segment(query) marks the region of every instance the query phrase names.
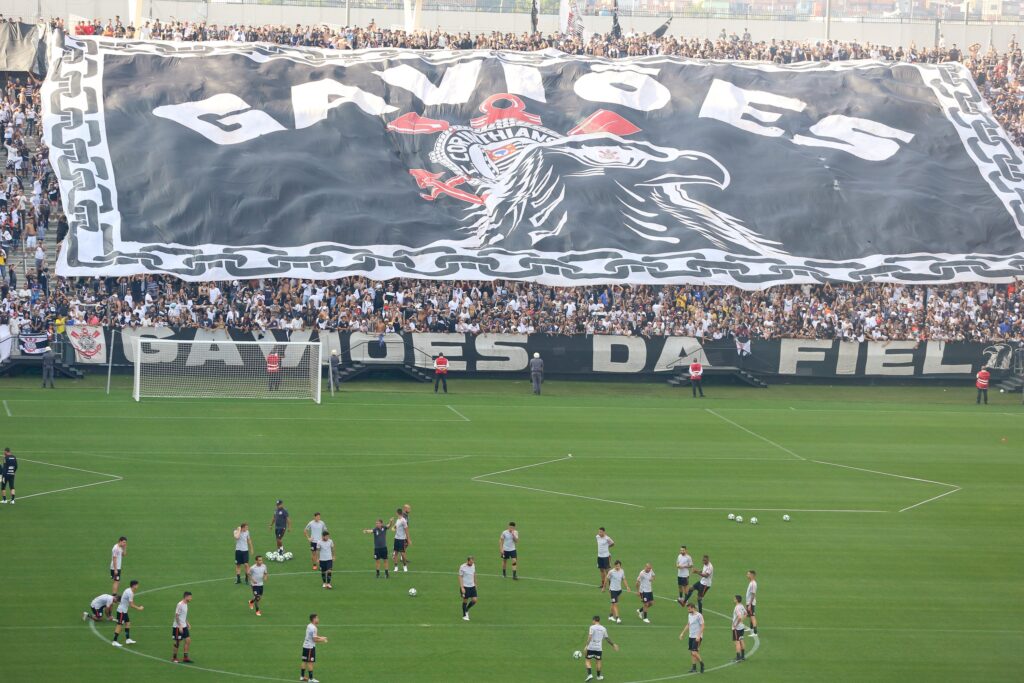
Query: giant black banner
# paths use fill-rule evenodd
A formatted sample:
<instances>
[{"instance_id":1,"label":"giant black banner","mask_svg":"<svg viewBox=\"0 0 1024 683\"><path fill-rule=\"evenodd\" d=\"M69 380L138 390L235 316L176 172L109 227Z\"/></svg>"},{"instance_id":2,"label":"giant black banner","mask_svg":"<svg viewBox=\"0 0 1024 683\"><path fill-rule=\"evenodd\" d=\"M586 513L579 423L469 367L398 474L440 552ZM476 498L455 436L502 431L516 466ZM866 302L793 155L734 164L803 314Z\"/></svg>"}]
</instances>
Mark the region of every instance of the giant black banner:
<instances>
[{"instance_id":1,"label":"giant black banner","mask_svg":"<svg viewBox=\"0 0 1024 683\"><path fill-rule=\"evenodd\" d=\"M185 359L190 367L205 364L242 364L238 352L223 341L322 341L322 362L326 363L335 349L346 366L355 363L371 366L412 365L429 371L438 352L447 356L451 373L477 375L526 375L532 353L541 353L548 375L583 378L670 377L696 358L712 371L741 367L756 374L769 377L850 379L879 377L900 378L970 378L985 364L998 376L1011 370L1014 352L1022 347L1019 342L979 343L914 342L910 341L848 343L825 340L789 339L751 342L749 354L739 355L734 340L704 341L691 337L556 336L550 335L424 333L377 335L363 333L300 331L245 332L238 330L175 329L165 328L123 328L110 341L110 330L105 331L114 365L134 365L138 338L174 339L205 342L197 345L165 346L142 355L142 363L179 363Z\"/></svg>"},{"instance_id":2,"label":"giant black banner","mask_svg":"<svg viewBox=\"0 0 1024 683\"><path fill-rule=\"evenodd\" d=\"M39 25L20 22L11 22L4 20L0 22L0 72L30 72L40 77L46 73L46 38L49 32L44 24Z\"/></svg>"},{"instance_id":3,"label":"giant black banner","mask_svg":"<svg viewBox=\"0 0 1024 683\"><path fill-rule=\"evenodd\" d=\"M651 56L617 60L543 52L365 50L341 52L260 45L162 43L71 38L44 87L45 131L73 224L57 268L62 275L168 272L190 280L279 275L328 278L357 274L445 279L518 278L557 284L612 282L710 282L752 287L823 280L933 282L1006 279L1024 272L1024 157L996 122L962 64L810 63L789 67Z\"/></svg>"}]
</instances>

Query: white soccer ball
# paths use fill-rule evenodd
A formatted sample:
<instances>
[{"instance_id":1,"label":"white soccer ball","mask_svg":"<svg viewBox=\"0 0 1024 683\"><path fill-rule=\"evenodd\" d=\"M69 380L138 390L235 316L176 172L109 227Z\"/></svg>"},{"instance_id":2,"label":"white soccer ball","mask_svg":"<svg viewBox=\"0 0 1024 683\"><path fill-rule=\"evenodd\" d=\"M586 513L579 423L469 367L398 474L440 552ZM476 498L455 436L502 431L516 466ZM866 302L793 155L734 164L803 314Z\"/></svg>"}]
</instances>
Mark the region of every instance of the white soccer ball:
<instances>
[{"instance_id":1,"label":"white soccer ball","mask_svg":"<svg viewBox=\"0 0 1024 683\"><path fill-rule=\"evenodd\" d=\"M790 521L790 517L788 514L784 514L786 515L783 515L783 520L784 522L788 522Z\"/></svg>"},{"instance_id":2,"label":"white soccer ball","mask_svg":"<svg viewBox=\"0 0 1024 683\"><path fill-rule=\"evenodd\" d=\"M412 597L416 597L418 593L416 589L411 587L408 591L409 596Z\"/></svg>"},{"instance_id":3,"label":"white soccer ball","mask_svg":"<svg viewBox=\"0 0 1024 683\"><path fill-rule=\"evenodd\" d=\"M754 525L758 524L758 520L755 516L750 519L750 523Z\"/></svg>"},{"instance_id":4,"label":"white soccer ball","mask_svg":"<svg viewBox=\"0 0 1024 683\"><path fill-rule=\"evenodd\" d=\"M727 517L728 519L728 520L732 521L735 520L736 517L734 513L729 513Z\"/></svg>"},{"instance_id":5,"label":"white soccer ball","mask_svg":"<svg viewBox=\"0 0 1024 683\"><path fill-rule=\"evenodd\" d=\"M1005 393L1005 390L1001 388L1000 391L1000 393Z\"/></svg>"},{"instance_id":6,"label":"white soccer ball","mask_svg":"<svg viewBox=\"0 0 1024 683\"><path fill-rule=\"evenodd\" d=\"M284 562L285 558L284 556L280 554L276 554L275 557L275 561L280 562Z\"/></svg>"},{"instance_id":7,"label":"white soccer ball","mask_svg":"<svg viewBox=\"0 0 1024 683\"><path fill-rule=\"evenodd\" d=\"M573 659L578 660L582 658L582 652L578 650L577 650L572 653L572 655Z\"/></svg>"},{"instance_id":8,"label":"white soccer ball","mask_svg":"<svg viewBox=\"0 0 1024 683\"><path fill-rule=\"evenodd\" d=\"M292 560L293 558L293 553L291 552L286 552L284 555L284 559L287 560Z\"/></svg>"},{"instance_id":9,"label":"white soccer ball","mask_svg":"<svg viewBox=\"0 0 1024 683\"><path fill-rule=\"evenodd\" d=\"M735 517L735 521L738 523L743 523L743 517L739 515L738 515Z\"/></svg>"}]
</instances>

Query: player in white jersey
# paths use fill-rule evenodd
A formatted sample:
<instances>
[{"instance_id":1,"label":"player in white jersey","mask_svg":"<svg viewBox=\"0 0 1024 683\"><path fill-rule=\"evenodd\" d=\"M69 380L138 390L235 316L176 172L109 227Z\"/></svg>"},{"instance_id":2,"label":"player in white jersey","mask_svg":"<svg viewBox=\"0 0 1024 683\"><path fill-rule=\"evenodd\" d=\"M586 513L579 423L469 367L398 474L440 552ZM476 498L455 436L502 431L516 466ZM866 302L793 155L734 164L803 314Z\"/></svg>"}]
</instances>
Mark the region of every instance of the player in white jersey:
<instances>
[{"instance_id":1,"label":"player in white jersey","mask_svg":"<svg viewBox=\"0 0 1024 683\"><path fill-rule=\"evenodd\" d=\"M475 560L473 556L469 556L466 561L459 567L458 574L458 580L462 602L462 619L470 622L469 611L477 602L478 598L477 593Z\"/></svg>"},{"instance_id":2,"label":"player in white jersey","mask_svg":"<svg viewBox=\"0 0 1024 683\"><path fill-rule=\"evenodd\" d=\"M598 587L605 591L606 578L611 565L610 554L610 550L615 544L614 540L607 535L604 527L600 527L595 538L597 545L597 565L601 577L601 581Z\"/></svg>"},{"instance_id":3,"label":"player in white jersey","mask_svg":"<svg viewBox=\"0 0 1024 683\"><path fill-rule=\"evenodd\" d=\"M83 621L90 618L97 622L102 621L105 615L108 621L112 619L111 615L113 607L119 600L119 596L116 593L112 594L102 594L94 598L91 602L89 611L84 611L82 615Z\"/></svg>"},{"instance_id":4,"label":"player in white jersey","mask_svg":"<svg viewBox=\"0 0 1024 683\"><path fill-rule=\"evenodd\" d=\"M250 553L254 552L249 529L248 524L244 522L233 530L233 535L235 542L235 557L236 585L242 583L242 569L244 566L244 570L245 581L248 582L249 564Z\"/></svg>"},{"instance_id":5,"label":"player in white jersey","mask_svg":"<svg viewBox=\"0 0 1024 683\"><path fill-rule=\"evenodd\" d=\"M519 541L519 536L515 522L509 522L508 528L501 533L499 541L500 553L502 561L502 576L507 577L506 569L508 560L512 560L512 568L513 580L518 580L517 571L517 545Z\"/></svg>"},{"instance_id":6,"label":"player in white jersey","mask_svg":"<svg viewBox=\"0 0 1024 683\"><path fill-rule=\"evenodd\" d=\"M110 575L112 580L112 586L111 593L117 593L121 574L123 559L126 554L126 550L127 540L125 536L121 536L112 548L111 553Z\"/></svg>"},{"instance_id":7,"label":"player in white jersey","mask_svg":"<svg viewBox=\"0 0 1024 683\"><path fill-rule=\"evenodd\" d=\"M689 631L688 647L691 657L692 665L689 673L695 673L699 664L701 674L704 673L704 664L699 651L703 636L704 628L704 619L701 613L698 612L693 604L687 602L686 606L688 611L688 622L680 634L679 639L682 641Z\"/></svg>"},{"instance_id":8,"label":"player in white jersey","mask_svg":"<svg viewBox=\"0 0 1024 683\"><path fill-rule=\"evenodd\" d=\"M616 560L613 568L608 573L606 579L607 588L610 594L611 606L609 620L616 623L621 623L621 618L619 612L619 599L622 591L631 592L628 586L628 583L624 581L625 576L621 561Z\"/></svg>"},{"instance_id":9,"label":"player in white jersey","mask_svg":"<svg viewBox=\"0 0 1024 683\"><path fill-rule=\"evenodd\" d=\"M677 573L678 601L681 605L684 603L684 593L688 587L689 583L689 577L693 567L693 562L692 558L689 554L686 546L682 545L676 560Z\"/></svg>"},{"instance_id":10,"label":"player in white jersey","mask_svg":"<svg viewBox=\"0 0 1024 683\"><path fill-rule=\"evenodd\" d=\"M748 570L746 575L748 579L748 585L745 596L745 604L747 613L749 617L753 634L756 638L758 635L758 629L756 615L757 587L756 570Z\"/></svg>"},{"instance_id":11,"label":"player in white jersey","mask_svg":"<svg viewBox=\"0 0 1024 683\"><path fill-rule=\"evenodd\" d=\"M318 549L317 545L322 539L324 531L327 529L326 524L322 521L320 512L315 512L313 518L305 527L303 533L310 545L312 564L313 571L318 569Z\"/></svg>"},{"instance_id":12,"label":"player in white jersey","mask_svg":"<svg viewBox=\"0 0 1024 683\"><path fill-rule=\"evenodd\" d=\"M176 605L174 620L172 626L173 651L172 658L173 663L179 663L178 654L179 644L184 641L183 657L180 661L184 663L191 663L192 661L189 656L189 649L191 641L190 634L190 624L188 620L188 614L189 604L192 599L192 593L188 591L184 591L182 600Z\"/></svg>"},{"instance_id":13,"label":"player in white jersey","mask_svg":"<svg viewBox=\"0 0 1024 683\"><path fill-rule=\"evenodd\" d=\"M743 640L745 629L744 621L748 615L743 603L743 596L736 594L734 597L734 606L732 618L732 638L735 645L736 653L735 657L737 662L745 661L745 649Z\"/></svg>"},{"instance_id":14,"label":"player in white jersey","mask_svg":"<svg viewBox=\"0 0 1024 683\"><path fill-rule=\"evenodd\" d=\"M402 572L408 572L407 551L411 544L411 538L409 532L409 525L408 520L404 513L402 508L397 508L394 527L393 550L393 555L392 560L397 574L398 570L398 561L400 555L402 563Z\"/></svg>"},{"instance_id":15,"label":"player in white jersey","mask_svg":"<svg viewBox=\"0 0 1024 683\"><path fill-rule=\"evenodd\" d=\"M587 673L585 681L593 680L594 676L591 667L591 659L596 662L596 673L597 680L603 680L602 665L603 643L606 639L616 652L620 647L612 641L605 627L600 624L600 617L595 615L589 628L585 645L585 665Z\"/></svg>"},{"instance_id":16,"label":"player in white jersey","mask_svg":"<svg viewBox=\"0 0 1024 683\"><path fill-rule=\"evenodd\" d=\"M318 625L319 621L317 613L312 613L309 617L310 622L306 627L302 650L302 662L300 670L300 681L307 681L307 669L309 683L320 683L314 677L313 672L316 659L316 644L329 642L327 638L318 635Z\"/></svg>"},{"instance_id":17,"label":"player in white jersey","mask_svg":"<svg viewBox=\"0 0 1024 683\"><path fill-rule=\"evenodd\" d=\"M636 610L640 618L646 623L650 623L648 616L648 612L654 602L653 583L655 576L651 563L648 562L638 576L636 582L636 590L642 602L642 606Z\"/></svg>"},{"instance_id":18,"label":"player in white jersey","mask_svg":"<svg viewBox=\"0 0 1024 683\"><path fill-rule=\"evenodd\" d=\"M702 609L703 599L712 586L714 568L709 559L708 555L702 556L702 567L699 573L701 578L698 583L690 587L687 591L685 597L685 601L688 602L692 593L696 591L698 595L698 612L702 614Z\"/></svg>"},{"instance_id":19,"label":"player in white jersey","mask_svg":"<svg viewBox=\"0 0 1024 683\"><path fill-rule=\"evenodd\" d=\"M117 622L112 641L112 645L116 647L122 646L118 640L122 627L125 629L125 644L129 645L137 642L130 637L130 623L129 608L134 608L141 611L145 608L140 605L136 605L134 601L134 597L138 590L139 582L136 580L132 580L128 589L125 590L120 599L117 610Z\"/></svg>"},{"instance_id":20,"label":"player in white jersey","mask_svg":"<svg viewBox=\"0 0 1024 683\"><path fill-rule=\"evenodd\" d=\"M335 559L335 544L328 531L324 531L321 540L317 542L319 565L324 589L332 589L333 563Z\"/></svg>"},{"instance_id":21,"label":"player in white jersey","mask_svg":"<svg viewBox=\"0 0 1024 683\"><path fill-rule=\"evenodd\" d=\"M251 610L255 610L256 617L262 616L260 604L264 593L264 585L269 573L268 567L263 562L263 556L257 555L255 559L255 564L249 569L247 579L251 586L253 596L249 601L249 606Z\"/></svg>"}]
</instances>

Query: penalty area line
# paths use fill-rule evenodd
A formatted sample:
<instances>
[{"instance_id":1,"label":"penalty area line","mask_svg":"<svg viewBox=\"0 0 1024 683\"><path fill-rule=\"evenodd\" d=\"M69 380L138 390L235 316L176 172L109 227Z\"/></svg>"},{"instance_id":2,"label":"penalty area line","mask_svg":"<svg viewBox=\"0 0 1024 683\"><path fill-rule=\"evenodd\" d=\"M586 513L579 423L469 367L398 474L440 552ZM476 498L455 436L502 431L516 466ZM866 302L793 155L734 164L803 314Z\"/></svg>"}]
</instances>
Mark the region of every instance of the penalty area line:
<instances>
[{"instance_id":1,"label":"penalty area line","mask_svg":"<svg viewBox=\"0 0 1024 683\"><path fill-rule=\"evenodd\" d=\"M550 490L502 482L492 481L488 478L495 476L572 459L573 455L570 454L564 457L479 475L471 478L473 482L482 483L548 494L553 495L614 504L642 509L644 506L622 501L606 499L564 492Z\"/></svg>"},{"instance_id":2,"label":"penalty area line","mask_svg":"<svg viewBox=\"0 0 1024 683\"><path fill-rule=\"evenodd\" d=\"M730 419L725 417L711 409L705 409L705 411L747 433L781 450L802 461L808 460L791 450L741 425Z\"/></svg>"},{"instance_id":3,"label":"penalty area line","mask_svg":"<svg viewBox=\"0 0 1024 683\"><path fill-rule=\"evenodd\" d=\"M7 417L13 417L9 406L7 400L3 400L3 406L6 413Z\"/></svg>"},{"instance_id":4,"label":"penalty area line","mask_svg":"<svg viewBox=\"0 0 1024 683\"><path fill-rule=\"evenodd\" d=\"M107 477L106 480L95 482L53 490L27 494L18 497L20 500L75 490L123 481L122 476L109 473L105 473L74 467L30 459L22 458L24 462L43 465Z\"/></svg>"},{"instance_id":5,"label":"penalty area line","mask_svg":"<svg viewBox=\"0 0 1024 683\"><path fill-rule=\"evenodd\" d=\"M471 422L471 420L451 405L446 405L446 407L466 422Z\"/></svg>"}]
</instances>

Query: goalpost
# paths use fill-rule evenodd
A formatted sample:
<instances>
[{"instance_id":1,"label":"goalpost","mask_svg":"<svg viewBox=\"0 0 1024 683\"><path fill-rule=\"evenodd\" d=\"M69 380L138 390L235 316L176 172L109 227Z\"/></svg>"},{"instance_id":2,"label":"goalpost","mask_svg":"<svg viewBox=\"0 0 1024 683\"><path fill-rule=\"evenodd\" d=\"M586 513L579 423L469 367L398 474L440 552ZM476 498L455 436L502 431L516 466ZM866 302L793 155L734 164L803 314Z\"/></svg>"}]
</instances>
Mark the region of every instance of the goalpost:
<instances>
[{"instance_id":1,"label":"goalpost","mask_svg":"<svg viewBox=\"0 0 1024 683\"><path fill-rule=\"evenodd\" d=\"M321 342L236 341L230 340L183 340L140 338L135 341L134 381L133 396L136 401L146 398L219 398L264 399L301 399L321 402ZM271 354L276 354L278 363L271 363Z\"/></svg>"}]
</instances>

